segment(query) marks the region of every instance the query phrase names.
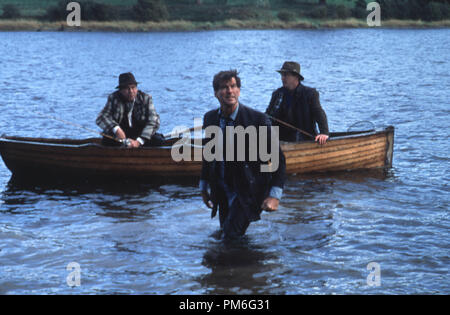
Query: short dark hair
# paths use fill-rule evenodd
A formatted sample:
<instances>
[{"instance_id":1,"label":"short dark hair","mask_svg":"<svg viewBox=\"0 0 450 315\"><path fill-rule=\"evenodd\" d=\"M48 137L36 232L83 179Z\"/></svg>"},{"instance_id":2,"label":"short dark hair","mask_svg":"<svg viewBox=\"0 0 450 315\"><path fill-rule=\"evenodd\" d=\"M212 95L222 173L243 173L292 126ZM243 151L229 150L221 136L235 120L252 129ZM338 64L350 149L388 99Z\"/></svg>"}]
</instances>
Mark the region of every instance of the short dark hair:
<instances>
[{"instance_id":1,"label":"short dark hair","mask_svg":"<svg viewBox=\"0 0 450 315\"><path fill-rule=\"evenodd\" d=\"M218 73L214 76L213 83L213 87L215 92L216 92L220 89L220 85L224 82L226 82L232 79L233 78L235 78L238 88L242 87L241 86L241 81L238 75L238 73L236 69L232 70L224 71L222 71Z\"/></svg>"}]
</instances>

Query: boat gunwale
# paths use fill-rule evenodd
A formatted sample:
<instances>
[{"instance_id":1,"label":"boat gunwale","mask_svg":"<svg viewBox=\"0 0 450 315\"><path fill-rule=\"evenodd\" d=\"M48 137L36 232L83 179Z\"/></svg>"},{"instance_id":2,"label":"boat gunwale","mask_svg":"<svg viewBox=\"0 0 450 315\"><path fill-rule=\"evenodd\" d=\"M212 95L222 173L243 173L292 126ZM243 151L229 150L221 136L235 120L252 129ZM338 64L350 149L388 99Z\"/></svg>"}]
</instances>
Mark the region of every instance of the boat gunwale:
<instances>
[{"instance_id":1,"label":"boat gunwale","mask_svg":"<svg viewBox=\"0 0 450 315\"><path fill-rule=\"evenodd\" d=\"M122 147L106 146L96 143L102 139L100 138L70 139L66 138L37 138L13 136L8 136L2 135L0 138L0 144L3 142L8 143L12 143L32 145L46 147L44 146L66 148L96 148L108 150L130 150L130 148ZM340 135L335 137L331 136L327 142L333 142L337 140L354 138L358 138L392 132L395 128L392 126L388 126L383 129L375 129L363 131L347 132L335 132ZM280 145L285 148L288 147L292 147L303 144L312 144L316 142L312 140L306 140L308 141L294 142L290 142L280 141ZM139 148L139 151L144 150L166 150L172 148L175 143L162 146L143 147ZM191 142L191 148L199 147L196 145ZM190 140L195 142L196 139L192 138ZM182 146L185 145L181 143L176 145ZM63 143L66 142L73 142L73 144L69 143ZM86 142L90 140L92 142Z\"/></svg>"},{"instance_id":2,"label":"boat gunwale","mask_svg":"<svg viewBox=\"0 0 450 315\"><path fill-rule=\"evenodd\" d=\"M36 141L30 140L33 138L22 138L28 140L21 140L21 137L0 137L0 143L4 142L7 143L23 144L44 147L69 148L73 149L74 148L97 148L107 150L128 150L130 149L125 147L119 146L115 147L113 146L105 146L98 143L92 142L76 144L58 143L53 142L37 141L44 138L36 138ZM139 148L139 150L158 149L167 149L172 147L168 145L166 146L145 147ZM69 139L48 138L45 140L64 141ZM80 142L84 140L85 139L80 139ZM99 138L93 138L96 139L101 139Z\"/></svg>"}]
</instances>

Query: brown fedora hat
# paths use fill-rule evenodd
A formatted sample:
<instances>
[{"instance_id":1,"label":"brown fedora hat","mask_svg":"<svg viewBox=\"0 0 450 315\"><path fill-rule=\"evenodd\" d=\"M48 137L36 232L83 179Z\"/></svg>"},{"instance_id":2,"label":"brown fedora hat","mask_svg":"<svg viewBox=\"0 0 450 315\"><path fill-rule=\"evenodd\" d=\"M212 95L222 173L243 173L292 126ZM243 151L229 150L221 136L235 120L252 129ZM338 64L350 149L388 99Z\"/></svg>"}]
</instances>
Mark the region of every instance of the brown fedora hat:
<instances>
[{"instance_id":1,"label":"brown fedora hat","mask_svg":"<svg viewBox=\"0 0 450 315\"><path fill-rule=\"evenodd\" d=\"M304 78L300 73L300 64L296 62L290 61L286 61L280 70L278 70L276 71L280 73L287 72L297 74L301 82Z\"/></svg>"},{"instance_id":2,"label":"brown fedora hat","mask_svg":"<svg viewBox=\"0 0 450 315\"><path fill-rule=\"evenodd\" d=\"M119 75L119 85L115 88L118 89L132 84L134 85L138 85L138 81L137 83L134 76L131 72L126 72L128 73L123 73Z\"/></svg>"}]
</instances>

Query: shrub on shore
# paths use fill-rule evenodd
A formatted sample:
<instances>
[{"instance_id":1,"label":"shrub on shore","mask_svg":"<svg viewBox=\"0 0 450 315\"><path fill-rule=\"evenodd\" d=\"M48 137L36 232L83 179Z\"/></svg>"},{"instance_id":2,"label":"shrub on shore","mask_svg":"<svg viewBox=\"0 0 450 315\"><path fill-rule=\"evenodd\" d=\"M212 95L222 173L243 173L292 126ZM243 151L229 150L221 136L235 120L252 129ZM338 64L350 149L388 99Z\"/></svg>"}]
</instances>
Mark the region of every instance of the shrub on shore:
<instances>
[{"instance_id":1,"label":"shrub on shore","mask_svg":"<svg viewBox=\"0 0 450 315\"><path fill-rule=\"evenodd\" d=\"M296 15L294 12L286 10L280 10L277 15L278 19L279 19L282 21L287 22L292 21L296 19Z\"/></svg>"},{"instance_id":2,"label":"shrub on shore","mask_svg":"<svg viewBox=\"0 0 450 315\"><path fill-rule=\"evenodd\" d=\"M169 15L166 7L162 0L138 0L136 5L132 8L136 19L141 22L153 21L158 22L163 21L168 19Z\"/></svg>"},{"instance_id":3,"label":"shrub on shore","mask_svg":"<svg viewBox=\"0 0 450 315\"><path fill-rule=\"evenodd\" d=\"M387 19L412 20L436 21L448 19L450 18L450 5L447 1L443 1L407 0L378 0L379 4L382 9L382 16Z\"/></svg>"},{"instance_id":4,"label":"shrub on shore","mask_svg":"<svg viewBox=\"0 0 450 315\"><path fill-rule=\"evenodd\" d=\"M17 19L21 17L21 13L18 7L13 4L4 4L2 8L3 14L2 12L1 18L6 19Z\"/></svg>"}]
</instances>

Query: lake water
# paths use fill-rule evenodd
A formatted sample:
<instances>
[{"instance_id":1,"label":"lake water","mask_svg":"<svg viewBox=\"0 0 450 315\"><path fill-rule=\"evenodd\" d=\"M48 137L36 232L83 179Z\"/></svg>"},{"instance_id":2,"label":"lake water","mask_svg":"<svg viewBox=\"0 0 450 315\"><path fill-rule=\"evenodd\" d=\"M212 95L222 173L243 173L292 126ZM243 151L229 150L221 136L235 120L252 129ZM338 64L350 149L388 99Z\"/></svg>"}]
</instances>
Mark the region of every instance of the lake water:
<instances>
[{"instance_id":1,"label":"lake water","mask_svg":"<svg viewBox=\"0 0 450 315\"><path fill-rule=\"evenodd\" d=\"M38 116L33 111L39 111L97 130L94 120L116 85L119 72L133 71L141 89L152 94L161 119L161 132L168 133L177 125L193 126L193 119L218 106L212 90L212 77L217 71L238 68L242 79L241 102L264 112L273 90L280 86L278 70L286 59L301 62L305 85L317 88L332 131L345 131L357 122L369 121L378 128L393 124L396 129L393 168L386 174L362 172L288 178L279 212L264 213L261 220L252 224L243 240L236 244L223 243L212 236L219 226L217 218L212 220L194 183L171 183L160 185L117 181L109 184L75 183L67 185L27 184L10 181L11 173L0 161L0 294L113 294L117 293L154 294L449 294L449 230L450 30L345 29L341 30L225 31L156 33L0 32L0 75L1 97L0 134L24 136L81 138L95 136L85 130ZM73 261L80 266L80 286L70 287L66 281L72 269L65 269ZM380 283L373 282L367 267L373 261L378 268ZM365 128L372 126L366 122L359 125Z\"/></svg>"}]
</instances>

